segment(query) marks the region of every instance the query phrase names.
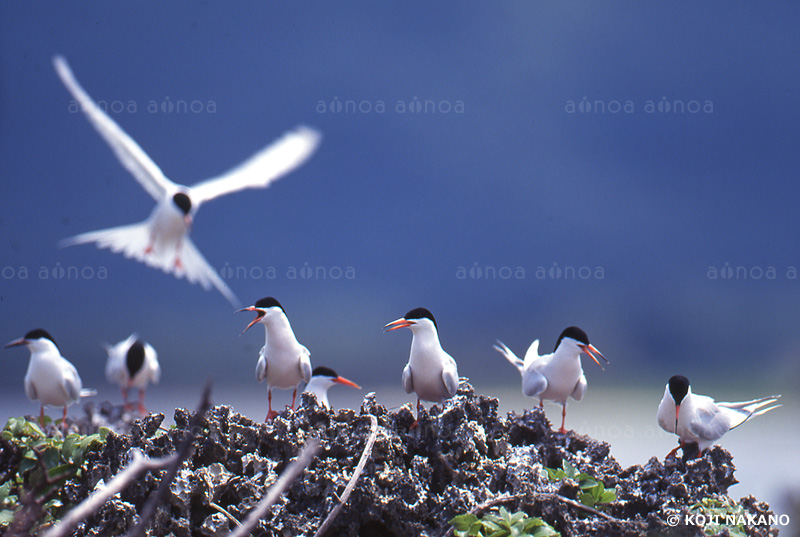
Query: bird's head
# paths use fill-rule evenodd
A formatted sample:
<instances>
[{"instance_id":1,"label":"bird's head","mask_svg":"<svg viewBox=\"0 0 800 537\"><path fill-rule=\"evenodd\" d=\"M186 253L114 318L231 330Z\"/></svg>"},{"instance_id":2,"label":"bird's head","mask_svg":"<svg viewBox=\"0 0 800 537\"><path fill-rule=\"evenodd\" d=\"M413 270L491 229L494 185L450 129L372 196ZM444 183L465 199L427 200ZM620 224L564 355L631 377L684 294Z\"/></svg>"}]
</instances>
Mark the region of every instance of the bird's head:
<instances>
[{"instance_id":1,"label":"bird's head","mask_svg":"<svg viewBox=\"0 0 800 537\"><path fill-rule=\"evenodd\" d=\"M246 307L237 311L237 312L248 311L252 311L256 312L256 316L247 326L243 331L242 334L244 333L255 324L259 322L267 323L273 315L285 314L285 311L280 303L274 297L266 297L257 301L254 305Z\"/></svg>"},{"instance_id":2,"label":"bird's head","mask_svg":"<svg viewBox=\"0 0 800 537\"><path fill-rule=\"evenodd\" d=\"M589 343L588 337L583 330L576 326L572 326L563 330L557 341L554 353L561 348L573 348L578 354L583 353L587 354L597 365L604 369L597 357L602 358L607 364L608 361L601 352Z\"/></svg>"},{"instance_id":3,"label":"bird's head","mask_svg":"<svg viewBox=\"0 0 800 537\"><path fill-rule=\"evenodd\" d=\"M675 375L670 378L668 382L667 387L672 398L675 403L676 410L675 429L677 432L677 426L680 409L680 405L691 391L689 380L685 376L679 375Z\"/></svg>"},{"instance_id":4,"label":"bird's head","mask_svg":"<svg viewBox=\"0 0 800 537\"><path fill-rule=\"evenodd\" d=\"M361 389L361 387L353 382L345 378L338 375L333 369L323 366L317 366L312 372L312 379L318 379L326 384L326 385L331 386L334 384L339 384L352 387L357 389Z\"/></svg>"},{"instance_id":5,"label":"bird's head","mask_svg":"<svg viewBox=\"0 0 800 537\"><path fill-rule=\"evenodd\" d=\"M31 352L43 351L54 347L58 350L58 347L51 335L46 331L42 329L34 329L29 332L23 337L15 340L5 345L5 349L16 346L26 345Z\"/></svg>"},{"instance_id":6,"label":"bird's head","mask_svg":"<svg viewBox=\"0 0 800 537\"><path fill-rule=\"evenodd\" d=\"M175 193L172 198L174 204L183 215L187 227L191 226L192 222L192 202L188 195L182 192Z\"/></svg>"},{"instance_id":7,"label":"bird's head","mask_svg":"<svg viewBox=\"0 0 800 537\"><path fill-rule=\"evenodd\" d=\"M415 332L421 329L431 330L435 333L438 329L435 319L431 312L425 308L419 307L410 311L403 317L387 324L384 328L386 332L402 328L408 328Z\"/></svg>"}]
</instances>

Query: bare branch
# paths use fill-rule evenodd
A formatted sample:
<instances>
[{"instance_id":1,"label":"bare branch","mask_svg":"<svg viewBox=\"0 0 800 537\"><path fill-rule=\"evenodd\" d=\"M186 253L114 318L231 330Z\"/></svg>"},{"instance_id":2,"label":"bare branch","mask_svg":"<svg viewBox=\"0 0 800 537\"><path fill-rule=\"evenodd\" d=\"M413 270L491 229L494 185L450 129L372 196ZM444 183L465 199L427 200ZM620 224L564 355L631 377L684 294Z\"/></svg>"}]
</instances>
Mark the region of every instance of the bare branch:
<instances>
[{"instance_id":1,"label":"bare branch","mask_svg":"<svg viewBox=\"0 0 800 537\"><path fill-rule=\"evenodd\" d=\"M82 502L70 511L55 525L42 536L45 537L66 537L77 524L96 513L105 502L126 488L145 471L155 469L162 469L174 463L177 454L158 459L147 459L139 449L131 450L132 458L131 462L104 487L96 490Z\"/></svg>"},{"instance_id":2,"label":"bare branch","mask_svg":"<svg viewBox=\"0 0 800 537\"><path fill-rule=\"evenodd\" d=\"M256 527L260 519L262 519L273 505L282 495L296 477L303 472L305 468L309 465L319 448L319 440L311 438L308 442L296 460L289 465L279 477L269 490L267 494L256 507L253 508L241 525L228 535L228 537L243 537L251 532L252 529Z\"/></svg>"},{"instance_id":3,"label":"bare branch","mask_svg":"<svg viewBox=\"0 0 800 537\"><path fill-rule=\"evenodd\" d=\"M202 429L202 424L204 417L210 406L211 382L209 378L205 384L197 411L189 423L190 427L189 433L179 446L175 453L176 457L172 465L167 466L165 474L162 478L158 488L143 507L138 524L128 533L127 537L144 537L147 527L154 516L157 505L166 499L169 492L170 485L184 460L189 457L193 450L198 431Z\"/></svg>"},{"instance_id":4,"label":"bare branch","mask_svg":"<svg viewBox=\"0 0 800 537\"><path fill-rule=\"evenodd\" d=\"M377 418L373 415L369 415L371 426L371 432L358 464L342 495L339 499L339 503L335 506L314 535L314 537L321 537L336 517L347 501L370 456L377 436L378 428Z\"/></svg>"}]
</instances>

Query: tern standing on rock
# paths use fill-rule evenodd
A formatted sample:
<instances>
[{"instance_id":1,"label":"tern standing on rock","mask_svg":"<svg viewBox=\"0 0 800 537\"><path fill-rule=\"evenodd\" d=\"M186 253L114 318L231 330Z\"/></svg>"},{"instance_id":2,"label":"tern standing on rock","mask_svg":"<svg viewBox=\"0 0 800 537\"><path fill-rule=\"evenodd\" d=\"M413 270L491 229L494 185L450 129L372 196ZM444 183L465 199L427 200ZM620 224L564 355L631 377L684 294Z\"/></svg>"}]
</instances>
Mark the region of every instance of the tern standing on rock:
<instances>
[{"instance_id":1,"label":"tern standing on rock","mask_svg":"<svg viewBox=\"0 0 800 537\"><path fill-rule=\"evenodd\" d=\"M238 299L198 250L188 236L195 215L202 204L221 196L247 188L264 188L304 163L316 149L321 137L316 131L306 127L298 127L223 175L209 179L190 187L171 182L134 140L123 131L92 99L78 83L64 57L56 56L53 61L55 69L62 82L75 99L91 124L111 148L121 163L157 202L149 217L140 223L85 233L62 241L62 246L92 243L161 270L178 278L185 277L191 283L198 283L207 291L213 286L235 306L239 304Z\"/></svg>"},{"instance_id":2,"label":"tern standing on rock","mask_svg":"<svg viewBox=\"0 0 800 537\"><path fill-rule=\"evenodd\" d=\"M23 345L27 346L30 353L30 358L27 372L24 379L25 392L29 399L39 401L41 406L40 415L40 423L44 428L44 405L63 407L62 426L65 436L67 432L67 407L77 402L80 398L95 395L95 390L83 390L82 381L74 365L62 356L58 347L50 334L42 329L36 329L29 332L24 336L7 344L6 348Z\"/></svg>"},{"instance_id":3,"label":"tern standing on rock","mask_svg":"<svg viewBox=\"0 0 800 537\"><path fill-rule=\"evenodd\" d=\"M421 307L409 311L404 317L387 324L384 328L386 332L402 328L409 328L412 332L412 341L409 360L402 373L402 382L406 393L417 393L417 417L412 427L418 425L419 414L422 400L441 403L446 399L452 398L458 390L459 380L456 361L443 349L439 341L437 324L431 312Z\"/></svg>"},{"instance_id":4,"label":"tern standing on rock","mask_svg":"<svg viewBox=\"0 0 800 537\"><path fill-rule=\"evenodd\" d=\"M675 375L669 379L657 411L657 420L661 429L678 435L680 445L671 451L667 456L673 455L679 449L683 449L685 457L697 456L727 433L755 416L763 414L780 406L774 404L781 395L776 395L743 402L716 402L711 397L693 394L688 379L681 375Z\"/></svg>"},{"instance_id":5,"label":"tern standing on rock","mask_svg":"<svg viewBox=\"0 0 800 537\"><path fill-rule=\"evenodd\" d=\"M151 383L155 384L159 382L161 372L155 349L148 343L141 341L135 333L113 346L105 345L108 356L105 372L108 381L120 386L126 410L131 410L132 406L128 401L128 389L135 388L139 389L138 412L142 415L148 414L144 405L144 397L147 386Z\"/></svg>"},{"instance_id":6,"label":"tern standing on rock","mask_svg":"<svg viewBox=\"0 0 800 537\"><path fill-rule=\"evenodd\" d=\"M566 433L565 423L567 399L570 397L579 402L587 391L587 382L580 359L581 352L587 354L603 369L595 354L608 361L594 346L589 343L588 337L582 329L573 326L565 329L559 337L553 353L541 356L538 355L539 339L535 340L530 346L523 360L519 359L506 345L499 341L493 348L499 352L520 371L522 378L522 390L525 397L539 397L541 408L544 400L552 400L562 405L562 423L559 432Z\"/></svg>"},{"instance_id":7,"label":"tern standing on rock","mask_svg":"<svg viewBox=\"0 0 800 537\"><path fill-rule=\"evenodd\" d=\"M304 389L304 393L313 393L319 403L327 409L331 409L328 398L328 390L333 386L337 384L352 387L358 389L362 388L353 382L345 378L340 376L333 370L327 367L319 366L313 369L311 379Z\"/></svg>"},{"instance_id":8,"label":"tern standing on rock","mask_svg":"<svg viewBox=\"0 0 800 537\"><path fill-rule=\"evenodd\" d=\"M244 330L242 334L259 321L265 328L266 341L260 351L256 369L256 378L260 382L266 379L268 390L268 413L265 421L271 421L278 413L272 409L272 388L294 389L291 407L294 411L298 385L301 381L310 382L312 374L309 350L297 341L285 312L280 303L274 297L266 297L259 300L253 305L237 311L255 311L257 315Z\"/></svg>"}]
</instances>

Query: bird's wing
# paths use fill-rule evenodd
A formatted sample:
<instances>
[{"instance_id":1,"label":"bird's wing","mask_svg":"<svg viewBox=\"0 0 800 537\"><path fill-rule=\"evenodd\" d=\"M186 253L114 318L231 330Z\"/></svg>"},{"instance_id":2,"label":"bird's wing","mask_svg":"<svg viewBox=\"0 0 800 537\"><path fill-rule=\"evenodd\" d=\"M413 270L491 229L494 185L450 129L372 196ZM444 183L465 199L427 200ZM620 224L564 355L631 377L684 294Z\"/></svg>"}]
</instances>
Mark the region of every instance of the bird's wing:
<instances>
[{"instance_id":1,"label":"bird's wing","mask_svg":"<svg viewBox=\"0 0 800 537\"><path fill-rule=\"evenodd\" d=\"M268 366L267 361L264 355L260 354L256 367L256 379L260 382L266 378L267 374L267 368Z\"/></svg>"},{"instance_id":2,"label":"bird's wing","mask_svg":"<svg viewBox=\"0 0 800 537\"><path fill-rule=\"evenodd\" d=\"M712 402L712 406L698 406L697 411L696 418L690 422L688 428L691 433L701 440L709 442L713 442L720 438L731 429L731 422L730 417L727 413L722 411Z\"/></svg>"},{"instance_id":3,"label":"bird's wing","mask_svg":"<svg viewBox=\"0 0 800 537\"><path fill-rule=\"evenodd\" d=\"M153 384L157 384L159 382L161 374L161 370L159 362L157 357L157 353L151 345L147 344L146 348L148 352L147 354L150 366L151 375L150 380Z\"/></svg>"},{"instance_id":4,"label":"bird's wing","mask_svg":"<svg viewBox=\"0 0 800 537\"><path fill-rule=\"evenodd\" d=\"M312 375L312 368L310 360L310 353L307 348L301 345L301 352L299 358L299 366L302 378L306 383L310 382Z\"/></svg>"},{"instance_id":5,"label":"bird's wing","mask_svg":"<svg viewBox=\"0 0 800 537\"><path fill-rule=\"evenodd\" d=\"M585 375L586 374L582 374L573 391L571 394L571 396L574 400L579 401L583 398L587 390L587 381Z\"/></svg>"},{"instance_id":6,"label":"bird's wing","mask_svg":"<svg viewBox=\"0 0 800 537\"><path fill-rule=\"evenodd\" d=\"M459 383L459 378L457 370L457 365L455 361L452 357L447 357L449 358L444 365L441 376L449 397L451 397L455 395L458 389Z\"/></svg>"},{"instance_id":7,"label":"bird's wing","mask_svg":"<svg viewBox=\"0 0 800 537\"><path fill-rule=\"evenodd\" d=\"M524 365L526 366L537 361L540 357L538 352L539 348L539 339L535 339L531 344L526 352L524 359Z\"/></svg>"},{"instance_id":8,"label":"bird's wing","mask_svg":"<svg viewBox=\"0 0 800 537\"><path fill-rule=\"evenodd\" d=\"M38 400L38 396L35 385L32 380L26 375L24 382L25 392L27 397L31 400Z\"/></svg>"},{"instance_id":9,"label":"bird's wing","mask_svg":"<svg viewBox=\"0 0 800 537\"><path fill-rule=\"evenodd\" d=\"M220 176L203 181L191 187L191 199L197 205L223 195L247 188L265 188L274 181L298 167L308 159L318 146L321 136L317 131L301 125L293 131L288 132L275 142L260 151L238 166Z\"/></svg>"},{"instance_id":10,"label":"bird's wing","mask_svg":"<svg viewBox=\"0 0 800 537\"><path fill-rule=\"evenodd\" d=\"M197 283L207 290L213 286L236 308L240 306L239 300L210 264L206 260L193 243L188 235L182 239L180 254L181 266L176 268L174 260L167 266L158 267L167 272L171 272L178 278L185 277L191 283Z\"/></svg>"},{"instance_id":11,"label":"bird's wing","mask_svg":"<svg viewBox=\"0 0 800 537\"><path fill-rule=\"evenodd\" d=\"M65 58L57 56L53 58L54 67L62 82L75 99L91 124L111 148L120 162L155 200L161 200L167 193L176 190L177 186L165 177L163 173L134 140L129 136L104 112L97 105L76 80Z\"/></svg>"},{"instance_id":12,"label":"bird's wing","mask_svg":"<svg viewBox=\"0 0 800 537\"><path fill-rule=\"evenodd\" d=\"M505 344L498 340L496 344L492 348L500 353L514 366L522 373L523 371L523 361L516 356Z\"/></svg>"},{"instance_id":13,"label":"bird's wing","mask_svg":"<svg viewBox=\"0 0 800 537\"><path fill-rule=\"evenodd\" d=\"M407 364L404 369L402 375L402 382L404 390L408 393L412 393L414 390L412 375L412 371L410 365L411 364Z\"/></svg>"},{"instance_id":14,"label":"bird's wing","mask_svg":"<svg viewBox=\"0 0 800 537\"><path fill-rule=\"evenodd\" d=\"M546 377L534 369L527 369L523 375L522 382L522 390L524 395L528 397L534 397L544 392L547 388L548 382Z\"/></svg>"},{"instance_id":15,"label":"bird's wing","mask_svg":"<svg viewBox=\"0 0 800 537\"><path fill-rule=\"evenodd\" d=\"M104 346L108 356L105 368L105 375L108 382L114 384L123 384L125 381L125 371L122 353L118 351L117 346L111 346L107 344Z\"/></svg>"},{"instance_id":16,"label":"bird's wing","mask_svg":"<svg viewBox=\"0 0 800 537\"><path fill-rule=\"evenodd\" d=\"M783 405L773 405L780 397L780 395L776 395L743 402L721 402L717 404L728 416L731 422L731 429L737 427L751 418L765 413Z\"/></svg>"},{"instance_id":17,"label":"bird's wing","mask_svg":"<svg viewBox=\"0 0 800 537\"><path fill-rule=\"evenodd\" d=\"M67 363L68 367L65 368L63 372L61 387L67 397L67 401L76 401L81 397L82 389L82 382L75 367L71 363Z\"/></svg>"},{"instance_id":18,"label":"bird's wing","mask_svg":"<svg viewBox=\"0 0 800 537\"><path fill-rule=\"evenodd\" d=\"M675 426L675 405L668 388L667 387L657 410L657 421L660 427L664 430L671 433L676 433Z\"/></svg>"}]
</instances>

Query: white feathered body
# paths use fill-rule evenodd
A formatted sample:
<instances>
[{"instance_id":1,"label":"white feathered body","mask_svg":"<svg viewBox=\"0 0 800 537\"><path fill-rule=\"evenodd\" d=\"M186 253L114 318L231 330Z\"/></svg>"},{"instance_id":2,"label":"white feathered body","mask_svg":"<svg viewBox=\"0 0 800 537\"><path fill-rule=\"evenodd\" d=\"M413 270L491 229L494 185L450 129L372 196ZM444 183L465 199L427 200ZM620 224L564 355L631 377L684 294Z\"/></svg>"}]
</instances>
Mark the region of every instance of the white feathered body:
<instances>
[{"instance_id":1,"label":"white feathered body","mask_svg":"<svg viewBox=\"0 0 800 537\"><path fill-rule=\"evenodd\" d=\"M54 343L48 340L42 339L29 343L31 354L27 371L24 380L25 392L29 399L38 401L44 406L68 406L78 401L81 396L82 389L82 381L74 365L63 357Z\"/></svg>"},{"instance_id":2,"label":"white feathered body","mask_svg":"<svg viewBox=\"0 0 800 537\"><path fill-rule=\"evenodd\" d=\"M144 360L140 368L131 376L127 363L127 353L137 339L136 333L112 346L107 346L106 350L108 354L105 371L106 378L111 383L119 385L122 389L133 388L144 389L150 384L159 383L161 371L155 349L148 343L142 342L144 349Z\"/></svg>"}]
</instances>

